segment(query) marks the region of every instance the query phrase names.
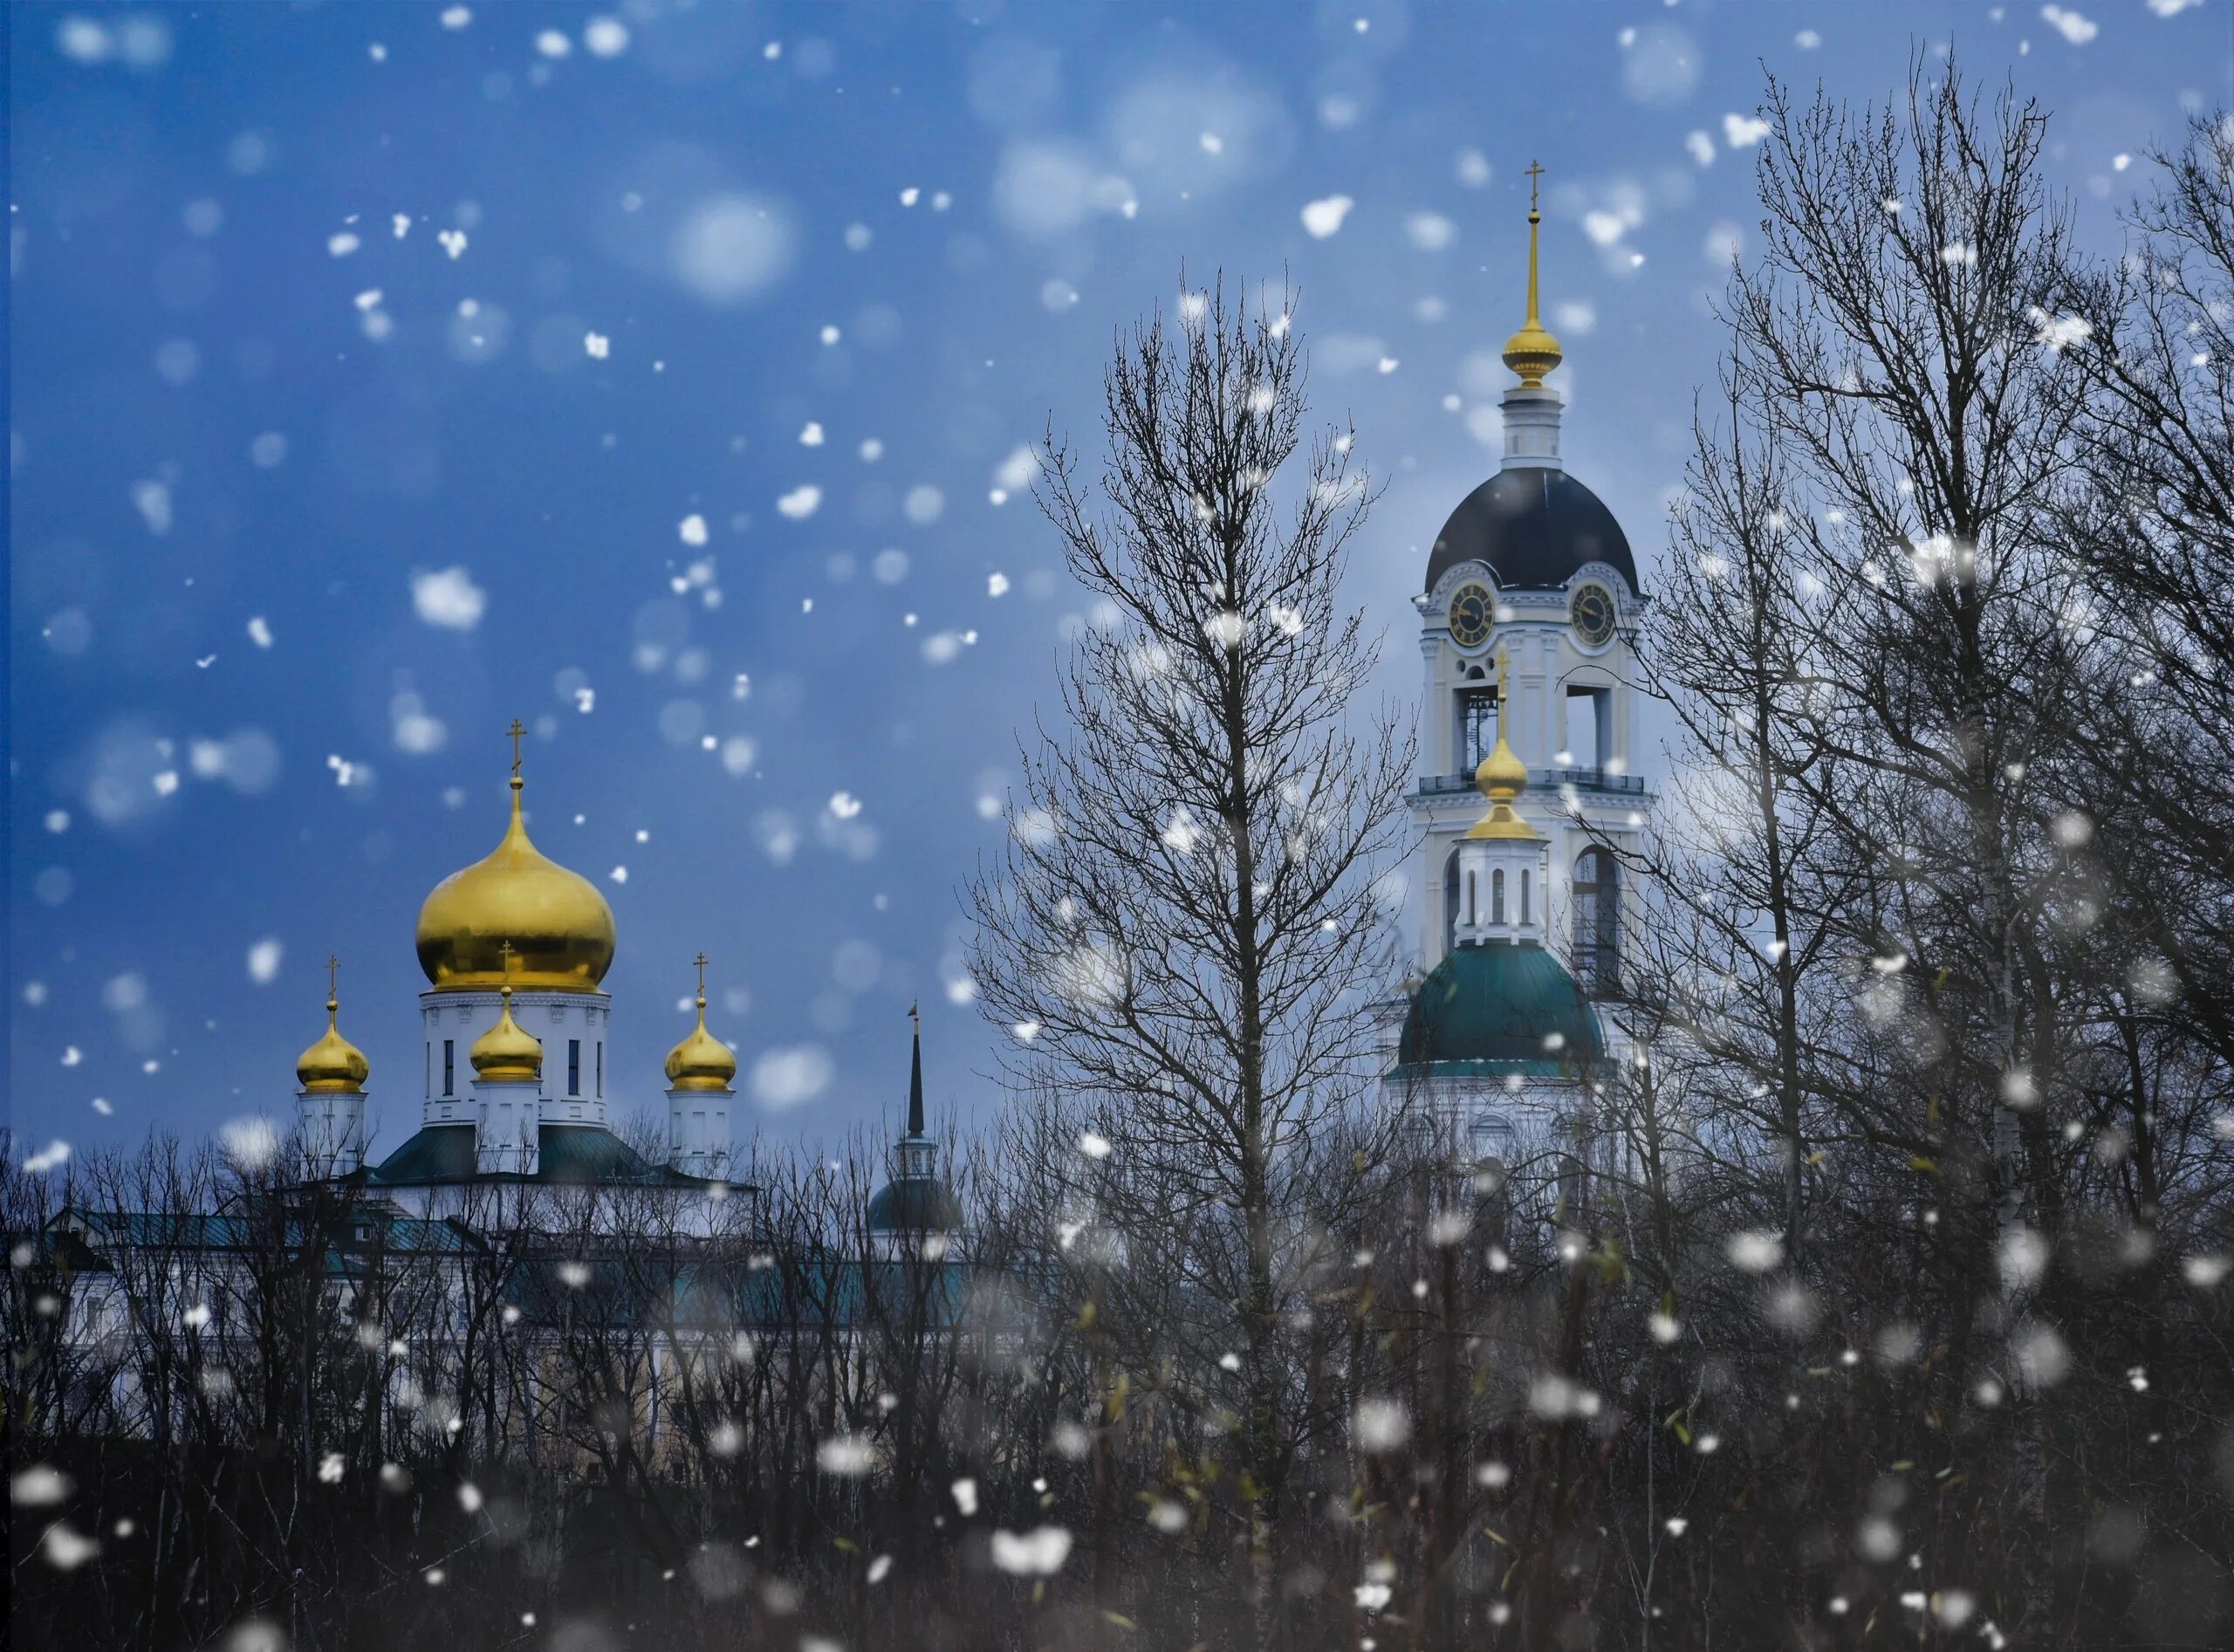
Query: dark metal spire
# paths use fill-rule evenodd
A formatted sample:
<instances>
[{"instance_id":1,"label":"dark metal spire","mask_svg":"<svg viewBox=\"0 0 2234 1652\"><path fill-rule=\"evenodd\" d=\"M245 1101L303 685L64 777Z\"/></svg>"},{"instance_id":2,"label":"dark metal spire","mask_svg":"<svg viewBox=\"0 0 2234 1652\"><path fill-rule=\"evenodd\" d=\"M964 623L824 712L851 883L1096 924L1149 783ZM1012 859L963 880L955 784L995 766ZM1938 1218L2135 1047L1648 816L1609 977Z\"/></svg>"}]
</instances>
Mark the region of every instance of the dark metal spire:
<instances>
[{"instance_id":1,"label":"dark metal spire","mask_svg":"<svg viewBox=\"0 0 2234 1652\"><path fill-rule=\"evenodd\" d=\"M907 1129L908 1136L922 1137L926 1133L921 1046L921 1023L918 1005L911 1004L910 1014L914 1025L913 1050Z\"/></svg>"}]
</instances>

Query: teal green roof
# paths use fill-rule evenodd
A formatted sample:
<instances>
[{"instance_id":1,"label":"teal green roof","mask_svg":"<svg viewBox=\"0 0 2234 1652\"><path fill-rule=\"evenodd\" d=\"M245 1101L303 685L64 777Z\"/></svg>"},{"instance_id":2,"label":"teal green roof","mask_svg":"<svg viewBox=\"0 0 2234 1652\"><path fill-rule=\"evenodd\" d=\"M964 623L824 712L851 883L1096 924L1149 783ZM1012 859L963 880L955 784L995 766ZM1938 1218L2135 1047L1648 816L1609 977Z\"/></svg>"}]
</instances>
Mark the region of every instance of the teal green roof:
<instances>
[{"instance_id":1,"label":"teal green roof","mask_svg":"<svg viewBox=\"0 0 2234 1652\"><path fill-rule=\"evenodd\" d=\"M1537 943L1495 943L1456 946L1415 991L1400 1042L1399 1069L1463 1076L1545 1076L1603 1058L1605 1044L1596 1015L1572 975Z\"/></svg>"},{"instance_id":2,"label":"teal green roof","mask_svg":"<svg viewBox=\"0 0 2234 1652\"><path fill-rule=\"evenodd\" d=\"M657 1183L695 1186L703 1180L648 1162L611 1131L595 1125L547 1123L539 1125L538 1168L531 1177L505 1174L500 1179L566 1183ZM469 1123L424 1127L368 1173L372 1185L415 1185L476 1180L476 1130Z\"/></svg>"},{"instance_id":3,"label":"teal green roof","mask_svg":"<svg viewBox=\"0 0 2234 1652\"><path fill-rule=\"evenodd\" d=\"M889 1182L872 1196L867 1210L867 1225L872 1232L951 1230L961 1227L963 1216L958 1203L942 1182L929 1177L902 1177Z\"/></svg>"}]
</instances>

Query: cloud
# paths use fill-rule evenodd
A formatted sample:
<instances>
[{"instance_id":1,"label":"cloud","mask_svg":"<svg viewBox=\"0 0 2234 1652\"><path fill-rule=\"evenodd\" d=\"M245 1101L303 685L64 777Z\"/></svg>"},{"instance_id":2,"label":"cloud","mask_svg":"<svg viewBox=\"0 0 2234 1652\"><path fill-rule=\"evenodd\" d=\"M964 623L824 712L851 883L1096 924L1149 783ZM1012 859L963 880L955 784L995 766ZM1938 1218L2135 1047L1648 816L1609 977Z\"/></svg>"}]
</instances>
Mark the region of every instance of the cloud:
<instances>
[{"instance_id":1,"label":"cloud","mask_svg":"<svg viewBox=\"0 0 2234 1652\"><path fill-rule=\"evenodd\" d=\"M444 628L469 631L477 626L486 610L486 592L474 584L468 569L461 565L437 571L415 570L411 575L413 602L419 619L428 624Z\"/></svg>"},{"instance_id":2,"label":"cloud","mask_svg":"<svg viewBox=\"0 0 2234 1652\"><path fill-rule=\"evenodd\" d=\"M2073 9L2068 9L2054 4L2042 6L2040 17L2060 33L2066 41L2074 45L2083 45L2092 41L2099 32L2099 25Z\"/></svg>"}]
</instances>

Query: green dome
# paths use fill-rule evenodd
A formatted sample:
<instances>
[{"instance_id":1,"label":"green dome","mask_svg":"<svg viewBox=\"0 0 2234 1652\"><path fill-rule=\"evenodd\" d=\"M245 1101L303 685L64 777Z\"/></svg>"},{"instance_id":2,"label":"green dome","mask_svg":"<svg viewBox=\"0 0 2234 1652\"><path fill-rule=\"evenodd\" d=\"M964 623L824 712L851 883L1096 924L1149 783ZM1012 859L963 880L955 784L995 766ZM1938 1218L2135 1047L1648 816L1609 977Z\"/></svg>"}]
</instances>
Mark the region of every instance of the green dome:
<instances>
[{"instance_id":1,"label":"green dome","mask_svg":"<svg viewBox=\"0 0 2234 1652\"><path fill-rule=\"evenodd\" d=\"M1604 1044L1597 1017L1571 974L1538 943L1522 943L1456 946L1414 991L1398 1053L1401 1068L1490 1073L1532 1071L1545 1074L1603 1058Z\"/></svg>"},{"instance_id":2,"label":"green dome","mask_svg":"<svg viewBox=\"0 0 2234 1652\"><path fill-rule=\"evenodd\" d=\"M888 1182L872 1196L867 1210L867 1225L872 1232L917 1232L953 1230L962 1226L963 1214L958 1203L943 1183L933 1178L902 1177Z\"/></svg>"}]
</instances>

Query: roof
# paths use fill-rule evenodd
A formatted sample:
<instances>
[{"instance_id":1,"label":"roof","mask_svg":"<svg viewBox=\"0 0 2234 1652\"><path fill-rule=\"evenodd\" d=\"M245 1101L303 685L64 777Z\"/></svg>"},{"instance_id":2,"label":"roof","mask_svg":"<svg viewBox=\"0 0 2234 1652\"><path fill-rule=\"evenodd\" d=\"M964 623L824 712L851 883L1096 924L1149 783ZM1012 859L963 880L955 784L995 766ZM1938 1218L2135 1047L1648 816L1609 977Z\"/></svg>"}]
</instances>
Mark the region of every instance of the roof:
<instances>
[{"instance_id":1,"label":"roof","mask_svg":"<svg viewBox=\"0 0 2234 1652\"><path fill-rule=\"evenodd\" d=\"M545 1122L539 1125L538 1165L533 1174L497 1173L483 1176L476 1171L476 1130L469 1123L425 1126L367 1174L371 1185L418 1185L484 1179L570 1184L620 1183L708 1186L710 1179L692 1176L647 1161L612 1131L596 1125Z\"/></svg>"},{"instance_id":2,"label":"roof","mask_svg":"<svg viewBox=\"0 0 2234 1652\"><path fill-rule=\"evenodd\" d=\"M961 1227L963 1217L960 1205L944 1182L928 1177L899 1177L889 1182L872 1196L867 1210L867 1226L875 1232L949 1230Z\"/></svg>"},{"instance_id":3,"label":"roof","mask_svg":"<svg viewBox=\"0 0 2234 1652\"><path fill-rule=\"evenodd\" d=\"M1639 589L1635 566L1627 538L1609 509L1588 488L1559 468L1517 466L1499 470L1466 497L1450 516L1435 541L1423 587L1431 593L1449 569L1470 559L1488 565L1504 588L1558 589L1589 562L1603 562L1618 571L1634 593Z\"/></svg>"},{"instance_id":4,"label":"roof","mask_svg":"<svg viewBox=\"0 0 2234 1652\"><path fill-rule=\"evenodd\" d=\"M1540 943L1524 942L1456 946L1414 991L1401 1038L1398 1070L1426 1073L1542 1076L1603 1058L1604 1042L1597 1017L1574 978Z\"/></svg>"}]
</instances>

